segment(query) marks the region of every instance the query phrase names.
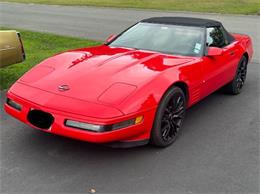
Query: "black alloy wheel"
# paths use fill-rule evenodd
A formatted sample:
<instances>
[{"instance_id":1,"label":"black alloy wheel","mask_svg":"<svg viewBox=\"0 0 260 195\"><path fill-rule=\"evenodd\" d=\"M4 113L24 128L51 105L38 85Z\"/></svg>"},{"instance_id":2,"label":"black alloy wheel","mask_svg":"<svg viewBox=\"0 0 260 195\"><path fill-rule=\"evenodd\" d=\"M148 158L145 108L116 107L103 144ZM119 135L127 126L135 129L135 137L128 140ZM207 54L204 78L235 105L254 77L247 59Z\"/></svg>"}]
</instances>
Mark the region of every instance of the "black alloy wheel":
<instances>
[{"instance_id":1,"label":"black alloy wheel","mask_svg":"<svg viewBox=\"0 0 260 195\"><path fill-rule=\"evenodd\" d=\"M151 143L157 146L165 147L173 143L176 139L178 135L182 125L185 114L186 108L186 100L185 95L182 90L178 87L173 87L165 94L159 106L154 123L154 125L151 134Z\"/></svg>"},{"instance_id":2,"label":"black alloy wheel","mask_svg":"<svg viewBox=\"0 0 260 195\"><path fill-rule=\"evenodd\" d=\"M236 88L240 91L242 88L244 84L246 79L247 67L247 61L244 57L243 59L240 63L240 64L238 68L236 79Z\"/></svg>"},{"instance_id":3,"label":"black alloy wheel","mask_svg":"<svg viewBox=\"0 0 260 195\"><path fill-rule=\"evenodd\" d=\"M246 57L244 56L243 56L240 61L238 65L237 71L234 79L229 83L225 86L226 92L230 94L236 95L240 93L245 83L246 79L247 71L247 67L248 61Z\"/></svg>"}]
</instances>

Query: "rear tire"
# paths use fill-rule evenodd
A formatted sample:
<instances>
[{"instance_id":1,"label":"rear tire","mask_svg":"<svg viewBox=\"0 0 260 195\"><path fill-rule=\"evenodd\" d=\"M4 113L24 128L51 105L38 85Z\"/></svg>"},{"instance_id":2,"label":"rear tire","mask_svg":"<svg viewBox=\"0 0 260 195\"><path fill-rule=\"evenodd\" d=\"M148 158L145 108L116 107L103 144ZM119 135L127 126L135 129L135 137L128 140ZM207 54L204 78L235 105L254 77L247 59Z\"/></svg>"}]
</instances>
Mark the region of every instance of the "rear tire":
<instances>
[{"instance_id":1,"label":"rear tire","mask_svg":"<svg viewBox=\"0 0 260 195\"><path fill-rule=\"evenodd\" d=\"M238 66L235 77L233 80L224 87L226 93L227 92L229 94L236 95L240 93L244 85L246 79L247 69L247 65L248 61L246 57L244 56L243 56L240 61L238 65Z\"/></svg>"},{"instance_id":2,"label":"rear tire","mask_svg":"<svg viewBox=\"0 0 260 195\"><path fill-rule=\"evenodd\" d=\"M186 110L186 98L184 92L178 87L174 86L165 93L167 94L164 95L158 108L151 133L150 141L153 145L161 147L166 147L172 144L176 139L180 131L182 125Z\"/></svg>"}]
</instances>

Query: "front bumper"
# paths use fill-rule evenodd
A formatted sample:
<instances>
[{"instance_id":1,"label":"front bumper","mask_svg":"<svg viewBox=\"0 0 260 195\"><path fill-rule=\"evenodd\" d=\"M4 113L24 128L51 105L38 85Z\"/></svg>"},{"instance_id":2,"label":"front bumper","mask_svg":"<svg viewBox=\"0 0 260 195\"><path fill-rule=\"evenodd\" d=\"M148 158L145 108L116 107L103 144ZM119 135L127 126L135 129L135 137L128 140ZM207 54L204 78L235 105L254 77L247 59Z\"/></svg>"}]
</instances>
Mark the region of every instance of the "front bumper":
<instances>
[{"instance_id":1,"label":"front bumper","mask_svg":"<svg viewBox=\"0 0 260 195\"><path fill-rule=\"evenodd\" d=\"M35 103L32 98L27 98L21 97L15 94L11 90L7 94L7 98L11 99L18 103L22 106L21 110L18 110L5 103L4 107L7 113L11 115L17 119L25 123L34 128L47 132L68 137L85 141L97 143L105 143L121 141L128 142L136 141L145 140L149 139L154 117L155 113L155 109L143 112L140 112L127 115L122 115L114 117L106 118L98 118L86 116L82 114L78 114L72 113L69 109L66 111L59 110ZM96 124L105 125L109 125L117 123L122 121L127 120L140 115L144 117L142 123L124 128L106 132L96 132L84 130L77 129L72 127L65 126L65 122L67 119L89 123ZM30 123L28 119L28 113L33 109L40 110L49 113L53 116L54 120L50 128L46 129L39 128ZM38 89L38 94L45 96L49 92L44 92ZM59 97L59 102L62 104L63 97ZM74 101L74 107L76 104ZM72 102L75 100L71 100Z\"/></svg>"}]
</instances>

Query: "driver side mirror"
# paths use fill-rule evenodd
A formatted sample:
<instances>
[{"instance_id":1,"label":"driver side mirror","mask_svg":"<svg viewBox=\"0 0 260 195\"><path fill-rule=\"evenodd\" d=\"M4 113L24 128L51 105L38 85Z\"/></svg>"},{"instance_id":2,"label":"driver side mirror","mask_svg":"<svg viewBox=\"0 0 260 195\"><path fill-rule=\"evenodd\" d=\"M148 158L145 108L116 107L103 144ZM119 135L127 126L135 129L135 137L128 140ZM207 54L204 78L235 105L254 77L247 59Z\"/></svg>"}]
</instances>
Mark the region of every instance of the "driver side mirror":
<instances>
[{"instance_id":1,"label":"driver side mirror","mask_svg":"<svg viewBox=\"0 0 260 195\"><path fill-rule=\"evenodd\" d=\"M223 51L221 48L215 47L208 47L208 49L207 56L211 57L218 56L222 55Z\"/></svg>"},{"instance_id":2,"label":"driver side mirror","mask_svg":"<svg viewBox=\"0 0 260 195\"><path fill-rule=\"evenodd\" d=\"M118 35L113 35L115 34L111 35L106 39L105 43L108 43L115 39L117 36Z\"/></svg>"}]
</instances>

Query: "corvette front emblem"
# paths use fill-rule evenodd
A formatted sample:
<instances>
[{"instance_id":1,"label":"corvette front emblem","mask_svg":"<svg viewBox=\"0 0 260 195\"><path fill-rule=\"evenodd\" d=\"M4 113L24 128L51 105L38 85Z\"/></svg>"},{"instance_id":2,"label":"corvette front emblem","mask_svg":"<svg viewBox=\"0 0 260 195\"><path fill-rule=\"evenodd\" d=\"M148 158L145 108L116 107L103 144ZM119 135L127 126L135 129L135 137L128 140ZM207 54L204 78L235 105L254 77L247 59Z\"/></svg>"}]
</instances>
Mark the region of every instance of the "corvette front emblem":
<instances>
[{"instance_id":1,"label":"corvette front emblem","mask_svg":"<svg viewBox=\"0 0 260 195\"><path fill-rule=\"evenodd\" d=\"M60 85L59 87L58 85L58 90L61 91L66 91L70 89L68 85Z\"/></svg>"}]
</instances>

